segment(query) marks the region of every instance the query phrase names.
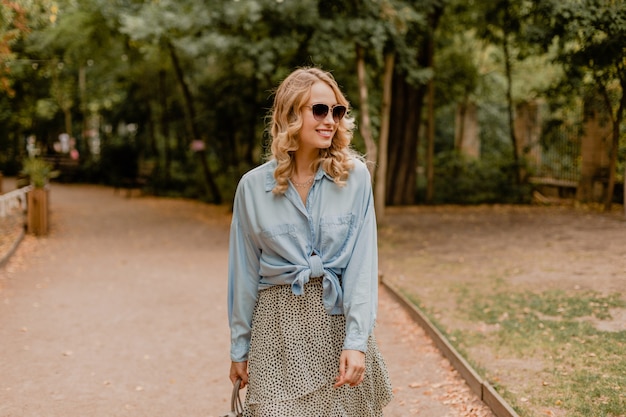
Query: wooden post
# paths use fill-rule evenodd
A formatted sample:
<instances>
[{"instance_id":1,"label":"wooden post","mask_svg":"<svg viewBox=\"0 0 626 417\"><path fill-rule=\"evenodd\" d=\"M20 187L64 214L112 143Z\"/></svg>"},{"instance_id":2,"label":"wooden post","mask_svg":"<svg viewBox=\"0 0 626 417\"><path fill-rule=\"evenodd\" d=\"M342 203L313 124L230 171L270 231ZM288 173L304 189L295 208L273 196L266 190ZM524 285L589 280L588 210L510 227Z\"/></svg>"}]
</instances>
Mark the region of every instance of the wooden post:
<instances>
[{"instance_id":1,"label":"wooden post","mask_svg":"<svg viewBox=\"0 0 626 417\"><path fill-rule=\"evenodd\" d=\"M28 202L27 225L28 232L37 236L42 236L47 235L48 231L49 203L49 190L46 188L35 187L28 194Z\"/></svg>"}]
</instances>

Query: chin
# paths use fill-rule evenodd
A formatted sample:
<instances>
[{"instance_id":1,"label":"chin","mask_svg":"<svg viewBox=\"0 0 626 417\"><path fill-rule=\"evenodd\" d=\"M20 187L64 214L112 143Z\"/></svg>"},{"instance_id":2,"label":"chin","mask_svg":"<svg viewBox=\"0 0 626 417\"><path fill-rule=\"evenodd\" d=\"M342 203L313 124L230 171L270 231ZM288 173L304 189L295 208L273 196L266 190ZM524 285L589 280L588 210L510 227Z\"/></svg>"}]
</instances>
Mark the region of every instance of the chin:
<instances>
[{"instance_id":1,"label":"chin","mask_svg":"<svg viewBox=\"0 0 626 417\"><path fill-rule=\"evenodd\" d=\"M333 142L333 138L329 138L331 139L327 139L320 141L319 148L324 149L328 148L331 146Z\"/></svg>"}]
</instances>

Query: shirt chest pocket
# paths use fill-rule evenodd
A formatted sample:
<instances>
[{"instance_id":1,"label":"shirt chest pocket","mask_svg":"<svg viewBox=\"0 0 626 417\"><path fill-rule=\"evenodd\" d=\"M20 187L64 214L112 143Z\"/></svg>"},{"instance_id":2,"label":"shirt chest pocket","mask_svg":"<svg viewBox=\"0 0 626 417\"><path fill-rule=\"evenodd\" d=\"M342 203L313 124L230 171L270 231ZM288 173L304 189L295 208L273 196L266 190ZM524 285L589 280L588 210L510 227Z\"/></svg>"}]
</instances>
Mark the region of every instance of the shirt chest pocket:
<instances>
[{"instance_id":1,"label":"shirt chest pocket","mask_svg":"<svg viewBox=\"0 0 626 417\"><path fill-rule=\"evenodd\" d=\"M265 229L261 233L262 239L266 247L264 250L270 249L277 254L283 257L288 257L288 252L293 252L295 248L300 248L303 244L307 236L307 232L305 228L301 226L293 224L281 224Z\"/></svg>"},{"instance_id":2,"label":"shirt chest pocket","mask_svg":"<svg viewBox=\"0 0 626 417\"><path fill-rule=\"evenodd\" d=\"M354 214L347 214L345 215L324 217L320 219L319 236L318 242L320 250L328 257L333 257L339 254L346 249L354 232L355 218Z\"/></svg>"}]
</instances>

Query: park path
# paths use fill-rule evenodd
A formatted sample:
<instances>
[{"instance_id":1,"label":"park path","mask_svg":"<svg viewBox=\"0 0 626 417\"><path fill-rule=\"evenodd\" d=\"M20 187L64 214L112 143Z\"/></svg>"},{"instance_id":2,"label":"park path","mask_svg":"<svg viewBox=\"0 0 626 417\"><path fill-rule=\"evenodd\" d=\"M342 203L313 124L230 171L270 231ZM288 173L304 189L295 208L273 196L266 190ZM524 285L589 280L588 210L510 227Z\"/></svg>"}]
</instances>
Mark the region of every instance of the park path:
<instances>
[{"instance_id":1,"label":"park path","mask_svg":"<svg viewBox=\"0 0 626 417\"><path fill-rule=\"evenodd\" d=\"M51 229L48 238L26 237L9 260L0 270L0 417L183 417L214 417L227 410L230 391L227 375L229 370L227 317L225 305L229 211L227 207L217 207L193 201L120 195L108 187L53 184L51 191ZM376 334L390 371L396 397L384 412L387 417L413 415L426 417L491 416L487 408L474 396L420 329L385 291L381 289L379 321Z\"/></svg>"}]
</instances>

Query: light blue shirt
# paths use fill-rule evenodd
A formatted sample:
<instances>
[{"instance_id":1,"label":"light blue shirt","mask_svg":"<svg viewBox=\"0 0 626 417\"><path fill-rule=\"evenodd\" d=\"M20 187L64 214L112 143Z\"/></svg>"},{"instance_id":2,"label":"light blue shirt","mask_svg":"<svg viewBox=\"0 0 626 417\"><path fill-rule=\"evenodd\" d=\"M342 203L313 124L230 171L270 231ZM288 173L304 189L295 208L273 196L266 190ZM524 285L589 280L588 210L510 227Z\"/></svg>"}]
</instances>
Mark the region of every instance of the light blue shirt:
<instances>
[{"instance_id":1,"label":"light blue shirt","mask_svg":"<svg viewBox=\"0 0 626 417\"><path fill-rule=\"evenodd\" d=\"M250 341L253 313L259 291L275 285L290 285L294 295L302 295L309 278L322 277L324 306L328 314L344 314L346 318L346 334L343 349L366 351L368 338L374 326L377 308L378 284L377 234L370 175L363 161L355 160L346 185L340 188L320 167L316 175L305 204L291 183L284 195L276 195L272 191L276 184L273 174L277 162L270 161L246 173L239 183L235 196L229 243L228 310L231 333L231 360L237 362L247 361Z\"/></svg>"}]
</instances>

